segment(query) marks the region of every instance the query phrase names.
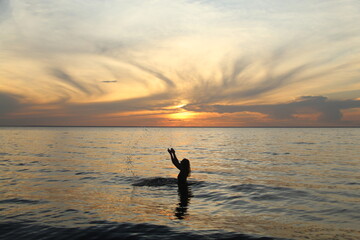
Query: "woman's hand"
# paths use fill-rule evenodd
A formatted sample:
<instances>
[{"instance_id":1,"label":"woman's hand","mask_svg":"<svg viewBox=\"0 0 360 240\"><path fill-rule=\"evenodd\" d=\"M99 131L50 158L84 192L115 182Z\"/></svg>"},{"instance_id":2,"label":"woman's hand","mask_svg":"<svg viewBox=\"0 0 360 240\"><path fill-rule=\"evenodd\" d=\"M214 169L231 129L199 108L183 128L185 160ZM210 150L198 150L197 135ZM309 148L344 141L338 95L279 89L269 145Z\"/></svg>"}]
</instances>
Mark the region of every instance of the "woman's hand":
<instances>
[{"instance_id":1,"label":"woman's hand","mask_svg":"<svg viewBox=\"0 0 360 240\"><path fill-rule=\"evenodd\" d=\"M169 150L174 154L175 154L175 150L172 148Z\"/></svg>"}]
</instances>

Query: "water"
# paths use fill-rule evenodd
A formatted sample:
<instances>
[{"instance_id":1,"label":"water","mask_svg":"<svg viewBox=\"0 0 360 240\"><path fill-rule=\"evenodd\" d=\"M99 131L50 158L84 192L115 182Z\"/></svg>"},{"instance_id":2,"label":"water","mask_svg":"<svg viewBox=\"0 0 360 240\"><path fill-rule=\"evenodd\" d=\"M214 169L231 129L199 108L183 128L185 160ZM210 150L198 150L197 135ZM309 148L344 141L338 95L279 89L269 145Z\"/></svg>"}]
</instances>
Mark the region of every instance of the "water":
<instances>
[{"instance_id":1,"label":"water","mask_svg":"<svg viewBox=\"0 0 360 240\"><path fill-rule=\"evenodd\" d=\"M279 239L360 239L360 129L312 128L308 129L300 128L77 128L4 128L0 129L0 233L3 239ZM178 171L172 164L167 150L168 146L176 149L178 157L190 159L192 171L188 189L179 191L176 182Z\"/></svg>"}]
</instances>

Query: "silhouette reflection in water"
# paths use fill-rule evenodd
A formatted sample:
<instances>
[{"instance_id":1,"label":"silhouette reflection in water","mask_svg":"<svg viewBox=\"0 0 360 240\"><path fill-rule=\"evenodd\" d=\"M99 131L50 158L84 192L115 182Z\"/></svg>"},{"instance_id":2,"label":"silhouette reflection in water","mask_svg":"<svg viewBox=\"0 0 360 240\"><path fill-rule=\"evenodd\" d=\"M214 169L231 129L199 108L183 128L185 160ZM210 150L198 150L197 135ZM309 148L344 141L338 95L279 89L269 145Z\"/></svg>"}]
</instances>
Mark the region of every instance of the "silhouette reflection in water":
<instances>
[{"instance_id":1,"label":"silhouette reflection in water","mask_svg":"<svg viewBox=\"0 0 360 240\"><path fill-rule=\"evenodd\" d=\"M179 201L178 205L175 209L175 214L174 214L179 220L184 219L187 214L188 216L187 212L188 206L190 202L190 198L193 197L192 192L190 186L186 185L179 185L178 189Z\"/></svg>"}]
</instances>

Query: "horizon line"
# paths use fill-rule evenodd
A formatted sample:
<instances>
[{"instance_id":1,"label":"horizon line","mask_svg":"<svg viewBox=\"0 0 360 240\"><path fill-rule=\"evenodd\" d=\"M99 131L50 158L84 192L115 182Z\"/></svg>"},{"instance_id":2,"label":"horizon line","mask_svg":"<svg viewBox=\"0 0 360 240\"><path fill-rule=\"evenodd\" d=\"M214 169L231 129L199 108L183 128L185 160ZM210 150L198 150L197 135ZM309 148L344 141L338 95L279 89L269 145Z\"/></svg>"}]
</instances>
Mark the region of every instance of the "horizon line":
<instances>
[{"instance_id":1,"label":"horizon line","mask_svg":"<svg viewBox=\"0 0 360 240\"><path fill-rule=\"evenodd\" d=\"M356 126L335 126L337 125L331 126L145 126L147 125L141 126L111 126L91 125L87 125L89 126L83 125L0 125L0 127L65 127L63 128L68 127L72 128L75 127L82 127L87 128L85 127L93 128L91 127L106 128L360 128L360 125Z\"/></svg>"}]
</instances>

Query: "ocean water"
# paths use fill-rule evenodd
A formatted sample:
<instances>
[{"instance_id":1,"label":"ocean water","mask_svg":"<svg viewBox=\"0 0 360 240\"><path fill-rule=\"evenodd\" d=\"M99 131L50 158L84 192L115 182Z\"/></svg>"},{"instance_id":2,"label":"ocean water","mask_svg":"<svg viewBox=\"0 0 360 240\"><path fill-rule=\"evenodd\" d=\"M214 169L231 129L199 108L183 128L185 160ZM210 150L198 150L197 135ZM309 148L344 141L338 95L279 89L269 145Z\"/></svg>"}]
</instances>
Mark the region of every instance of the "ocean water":
<instances>
[{"instance_id":1,"label":"ocean water","mask_svg":"<svg viewBox=\"0 0 360 240\"><path fill-rule=\"evenodd\" d=\"M0 239L360 239L360 128L95 128L77 127L10 128L2 127L0 131ZM179 159L188 158L191 163L192 172L187 189L179 190L176 183L177 170L172 164L167 150L170 146L176 150Z\"/></svg>"}]
</instances>

